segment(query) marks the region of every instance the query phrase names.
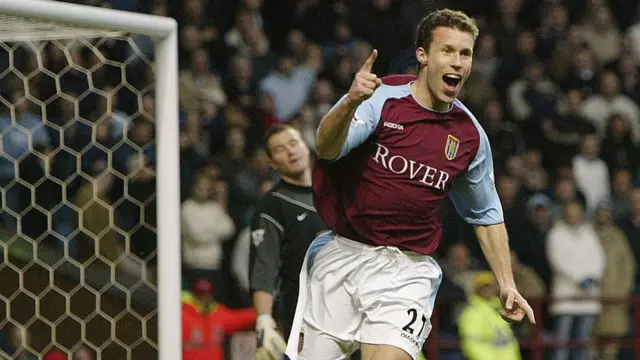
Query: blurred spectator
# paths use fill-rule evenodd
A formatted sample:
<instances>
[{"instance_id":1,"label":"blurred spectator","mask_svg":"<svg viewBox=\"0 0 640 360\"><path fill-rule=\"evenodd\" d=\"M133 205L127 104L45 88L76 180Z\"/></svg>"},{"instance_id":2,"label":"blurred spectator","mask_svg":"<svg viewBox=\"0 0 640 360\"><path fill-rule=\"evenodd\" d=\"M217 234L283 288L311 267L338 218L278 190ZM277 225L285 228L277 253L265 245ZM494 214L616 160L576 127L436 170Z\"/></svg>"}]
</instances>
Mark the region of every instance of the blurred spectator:
<instances>
[{"instance_id":1,"label":"blurred spectator","mask_svg":"<svg viewBox=\"0 0 640 360\"><path fill-rule=\"evenodd\" d=\"M258 189L260 180L258 175L251 165L246 156L247 152L246 133L241 129L237 127L227 129L226 146L225 156L220 159L220 168L223 179L229 186L229 197L235 200L229 203L229 213L236 224L236 228L242 228L248 225L252 214L252 210L257 198Z\"/></svg>"},{"instance_id":2,"label":"blurred spectator","mask_svg":"<svg viewBox=\"0 0 640 360\"><path fill-rule=\"evenodd\" d=\"M482 75L486 79L493 79L502 63L502 58L498 55L496 37L490 33L484 33L477 39L477 49L474 55L474 66L473 64L474 71Z\"/></svg>"},{"instance_id":3,"label":"blurred spectator","mask_svg":"<svg viewBox=\"0 0 640 360\"><path fill-rule=\"evenodd\" d=\"M505 222L508 230L522 222L524 210L524 205L522 200L520 191L521 185L515 178L507 174L503 174L498 177L496 181L496 186L505 215Z\"/></svg>"},{"instance_id":4,"label":"blurred spectator","mask_svg":"<svg viewBox=\"0 0 640 360\"><path fill-rule=\"evenodd\" d=\"M352 55L355 51L356 41L352 35L352 30L349 22L342 20L338 20L334 26L333 31L333 38L329 41L323 44L323 55L326 60L330 60L338 56L347 56Z\"/></svg>"},{"instance_id":5,"label":"blurred spectator","mask_svg":"<svg viewBox=\"0 0 640 360\"><path fill-rule=\"evenodd\" d=\"M550 312L554 317L555 338L561 341L574 340L590 340L596 315L600 313L602 308L600 300L596 298L600 293L600 283L604 274L606 259L597 234L591 224L584 221L582 204L573 201L564 205L562 219L555 224L548 235L546 252L552 271L552 280L551 293L554 298L550 306ZM554 353L553 360L586 359L587 349L577 349L559 348Z\"/></svg>"},{"instance_id":6,"label":"blurred spectator","mask_svg":"<svg viewBox=\"0 0 640 360\"><path fill-rule=\"evenodd\" d=\"M293 54L285 54L279 59L277 71L273 71L262 80L260 84L260 91L269 95L273 98L276 112L276 116L284 121L288 121L298 112L306 101L315 82L315 77L318 70L304 64L296 65L296 60Z\"/></svg>"},{"instance_id":7,"label":"blurred spectator","mask_svg":"<svg viewBox=\"0 0 640 360\"><path fill-rule=\"evenodd\" d=\"M199 100L211 101L215 106L221 107L227 104L227 96L224 91L220 80L217 75L212 73L209 54L205 48L200 48L192 54L190 70L184 70L180 72L179 83L179 90L181 106L186 111L190 111L199 109L200 104Z\"/></svg>"},{"instance_id":8,"label":"blurred spectator","mask_svg":"<svg viewBox=\"0 0 640 360\"><path fill-rule=\"evenodd\" d=\"M191 26L195 26L198 30L198 35L200 42L204 45L209 45L218 38L218 30L215 25L215 16L217 13L212 7L210 2L202 0L184 0L183 4L181 24L187 24Z\"/></svg>"},{"instance_id":9,"label":"blurred spectator","mask_svg":"<svg viewBox=\"0 0 640 360\"><path fill-rule=\"evenodd\" d=\"M494 159L494 166L498 168L502 168L506 165L507 159L514 155L518 155L524 152L525 148L525 143L519 128L507 120L503 116L503 110L501 105L497 100L493 100L486 103L484 110L484 116L481 122L489 139L492 148L492 152Z\"/></svg>"},{"instance_id":10,"label":"blurred spectator","mask_svg":"<svg viewBox=\"0 0 640 360\"><path fill-rule=\"evenodd\" d=\"M640 68L639 66L640 60L636 60L633 54L624 53L612 66L619 76L621 80L621 92L633 100L636 104L640 102Z\"/></svg>"},{"instance_id":11,"label":"blurred spectator","mask_svg":"<svg viewBox=\"0 0 640 360\"><path fill-rule=\"evenodd\" d=\"M585 44L581 44L576 47L576 53L572 59L571 66L561 80L564 88L570 91L574 90L585 94L588 96L592 95L597 90L599 70L598 64L594 54L591 48Z\"/></svg>"},{"instance_id":12,"label":"blurred spectator","mask_svg":"<svg viewBox=\"0 0 640 360\"><path fill-rule=\"evenodd\" d=\"M74 205L79 209L78 226L81 232L79 248L82 259L87 259L95 255L100 255L113 264L125 252L125 247L120 242L117 233L112 224L119 222L111 216L116 215L111 211L112 202L108 195L112 189L114 180L114 176L110 171L106 169L106 163L102 163L102 169L96 169L94 173L95 181L88 181L78 192L74 201Z\"/></svg>"},{"instance_id":13,"label":"blurred spectator","mask_svg":"<svg viewBox=\"0 0 640 360\"><path fill-rule=\"evenodd\" d=\"M607 299L625 298L631 295L634 286L637 264L626 236L612 221L612 207L610 202L605 201L599 204L595 216L594 224L605 256L605 269L601 284L601 295ZM607 340L624 338L630 331L629 307L627 303L611 303L605 301L601 312L598 316L594 328L594 334L600 338ZM617 360L620 347L612 344L605 347L600 354L600 360Z\"/></svg>"},{"instance_id":14,"label":"blurred spectator","mask_svg":"<svg viewBox=\"0 0 640 360\"><path fill-rule=\"evenodd\" d=\"M500 51L503 56L503 60L499 69L495 76L494 81L496 87L503 100L507 98L508 90L512 84L526 74L522 71L527 64L535 64L535 54L536 40L533 33L527 30L522 30L517 27L509 30L508 35L503 32L494 32L498 37ZM522 1L503 0L500 4L505 6L501 10L508 8L521 7ZM518 87L521 89L526 82L521 81ZM515 19L505 19L504 21L511 22ZM515 114L516 120L521 119ZM529 74L532 75L543 75L541 74Z\"/></svg>"},{"instance_id":15,"label":"blurred spectator","mask_svg":"<svg viewBox=\"0 0 640 360\"><path fill-rule=\"evenodd\" d=\"M236 15L236 21L234 27L225 34L224 41L229 50L232 55L239 55L252 58L256 63L254 70L257 76L261 77L266 74L273 64L270 41L257 23L252 11L245 9L240 9Z\"/></svg>"},{"instance_id":16,"label":"blurred spectator","mask_svg":"<svg viewBox=\"0 0 640 360\"><path fill-rule=\"evenodd\" d=\"M541 151L535 148L530 148L522 155L525 170L523 184L524 187L529 194L540 192L547 188L549 182L548 175L543 167L543 161Z\"/></svg>"},{"instance_id":17,"label":"blurred spectator","mask_svg":"<svg viewBox=\"0 0 640 360\"><path fill-rule=\"evenodd\" d=\"M66 353L62 351L58 350L50 350L43 358L43 360L68 360L68 357Z\"/></svg>"},{"instance_id":18,"label":"blurred spectator","mask_svg":"<svg viewBox=\"0 0 640 360\"><path fill-rule=\"evenodd\" d=\"M569 28L569 18L567 9L565 5L561 3L554 2L552 5L546 8L547 14L543 18L541 26L537 30L539 52L544 60L548 59L552 56L559 44L568 36Z\"/></svg>"},{"instance_id":19,"label":"blurred spectator","mask_svg":"<svg viewBox=\"0 0 640 360\"><path fill-rule=\"evenodd\" d=\"M193 283L192 292L184 291L182 295L182 326L183 360L225 360L224 347L225 338L236 332L250 329L254 326L256 319L256 313L252 308L235 310L230 309L214 301L212 283L206 279L199 279Z\"/></svg>"},{"instance_id":20,"label":"blurred spectator","mask_svg":"<svg viewBox=\"0 0 640 360\"><path fill-rule=\"evenodd\" d=\"M613 171L612 180L612 215L614 220L617 221L625 217L629 211L629 201L633 185L632 178L632 174L629 170L623 169L621 170Z\"/></svg>"},{"instance_id":21,"label":"blurred spectator","mask_svg":"<svg viewBox=\"0 0 640 360\"><path fill-rule=\"evenodd\" d=\"M535 139L536 133L539 133L539 124L542 119L551 119L557 116L560 93L560 89L545 76L543 65L537 60L532 58L523 63L522 76L511 84L508 89L508 96L507 101L516 121L522 124L526 124L525 129L533 131L529 135L529 137Z\"/></svg>"},{"instance_id":22,"label":"blurred spectator","mask_svg":"<svg viewBox=\"0 0 640 360\"><path fill-rule=\"evenodd\" d=\"M629 213L618 221L618 225L624 232L628 240L635 258L636 264L640 264L640 241L637 240L640 239L640 187L636 186L629 193ZM634 293L640 291L640 272L637 271L635 281Z\"/></svg>"},{"instance_id":23,"label":"blurred spectator","mask_svg":"<svg viewBox=\"0 0 640 360\"><path fill-rule=\"evenodd\" d=\"M108 121L111 125L111 135L113 139L121 140L128 131L131 119L130 119L129 114L118 108L120 100L119 94L114 88L113 86L105 86L102 90L105 94L105 96L98 96L99 102L100 102L97 106L98 109L104 109L105 112L103 122Z\"/></svg>"},{"instance_id":24,"label":"blurred spectator","mask_svg":"<svg viewBox=\"0 0 640 360\"><path fill-rule=\"evenodd\" d=\"M581 28L581 37L585 40L589 47L593 49L597 59L600 64L606 64L614 60L618 57L620 50L620 34L615 24L610 8L607 6L599 6L589 17L586 24Z\"/></svg>"},{"instance_id":25,"label":"blurred spectator","mask_svg":"<svg viewBox=\"0 0 640 360\"><path fill-rule=\"evenodd\" d=\"M628 35L632 44L632 47L637 60L640 60L640 22L637 22L636 24L630 27L628 31Z\"/></svg>"},{"instance_id":26,"label":"blurred spectator","mask_svg":"<svg viewBox=\"0 0 640 360\"><path fill-rule=\"evenodd\" d=\"M336 99L336 95L334 86L332 82L325 78L319 78L316 83L315 90L313 96L312 104L315 118L320 119L326 115L329 111L333 105Z\"/></svg>"},{"instance_id":27,"label":"blurred spectator","mask_svg":"<svg viewBox=\"0 0 640 360\"><path fill-rule=\"evenodd\" d=\"M541 277L536 273L534 269L526 265L521 264L517 254L513 250L511 253L511 262L514 275L514 279L516 287L521 290L521 295L526 298L530 302L543 300L541 299L547 295L547 288ZM528 322L522 322L515 325L515 331L518 338L530 338L531 334L531 324Z\"/></svg>"},{"instance_id":28,"label":"blurred spectator","mask_svg":"<svg viewBox=\"0 0 640 360\"><path fill-rule=\"evenodd\" d=\"M185 267L185 276L191 285L198 278L205 278L214 283L219 283L220 276L219 272L223 255L222 250L222 243L230 239L236 230L232 219L226 212L226 206L216 201L216 196L221 196L226 191L226 184L220 181L215 182L205 173L201 172L196 175L191 196L183 202L181 212L183 260Z\"/></svg>"},{"instance_id":29,"label":"blurred spectator","mask_svg":"<svg viewBox=\"0 0 640 360\"><path fill-rule=\"evenodd\" d=\"M84 345L81 345L73 354L73 360L94 360L95 358L92 351L88 346Z\"/></svg>"},{"instance_id":30,"label":"blurred spectator","mask_svg":"<svg viewBox=\"0 0 640 360\"><path fill-rule=\"evenodd\" d=\"M9 100L14 108L15 118L7 107L0 115L0 133L2 133L2 155L0 159L0 185L4 188L19 175L15 171L18 161L36 147L41 146L41 153L44 153L46 148L50 147L51 141L49 134L39 116L29 110L30 102L22 91L15 91L10 94ZM27 204L20 202L17 187L14 187L6 192L6 206L15 212L20 213ZM5 222L13 231L17 229L16 219L5 211Z\"/></svg>"},{"instance_id":31,"label":"blurred spectator","mask_svg":"<svg viewBox=\"0 0 640 360\"><path fill-rule=\"evenodd\" d=\"M547 285L550 284L550 269L545 254L545 247L547 235L554 223L554 219L552 215L552 201L545 195L541 194L537 194L527 199L525 207L525 214L523 218L514 221L514 226L509 228L510 234L510 246L515 252L522 263L531 267L539 274Z\"/></svg>"},{"instance_id":32,"label":"blurred spectator","mask_svg":"<svg viewBox=\"0 0 640 360\"><path fill-rule=\"evenodd\" d=\"M583 117L580 113L580 105L582 101L582 93L577 90L569 90L567 97L567 111L562 115L552 119L546 119L541 122L542 131L545 141L545 157L550 160L551 165L556 167L569 164L578 150L579 145L582 141L584 136L588 134L594 134L596 130L594 126Z\"/></svg>"},{"instance_id":33,"label":"blurred spectator","mask_svg":"<svg viewBox=\"0 0 640 360\"><path fill-rule=\"evenodd\" d=\"M247 108L258 105L257 92L256 94L257 86L254 76L252 60L248 57L238 55L231 58L231 63L230 74L227 79L226 84L226 92L228 95L230 101L241 104L243 107Z\"/></svg>"},{"instance_id":34,"label":"blurred spectator","mask_svg":"<svg viewBox=\"0 0 640 360\"><path fill-rule=\"evenodd\" d=\"M589 217L600 202L605 200L609 200L611 190L609 172L608 168L605 162L598 157L600 152L600 146L598 137L594 135L588 135L583 138L580 153L574 157L573 162L574 175L577 188L583 193L586 199L586 206Z\"/></svg>"},{"instance_id":35,"label":"blurred spectator","mask_svg":"<svg viewBox=\"0 0 640 360\"><path fill-rule=\"evenodd\" d=\"M557 176L555 185L553 191L554 201L553 210L553 214L556 218L562 216L564 205L572 201L578 201L584 206L586 206L586 201L584 195L576 189L573 173L573 169L569 168L571 171L569 177L563 177Z\"/></svg>"},{"instance_id":36,"label":"blurred spectator","mask_svg":"<svg viewBox=\"0 0 640 360\"><path fill-rule=\"evenodd\" d=\"M640 164L640 160L638 156L640 153L640 148L635 144L628 119L621 115L615 114L609 119L606 132L601 149L601 157L605 162L611 171L622 169L627 169L634 172Z\"/></svg>"},{"instance_id":37,"label":"blurred spectator","mask_svg":"<svg viewBox=\"0 0 640 360\"><path fill-rule=\"evenodd\" d=\"M599 137L605 135L609 120L612 115L618 113L625 117L629 122L633 140L636 141L640 139L640 110L637 104L633 102L630 98L620 93L620 85L618 76L613 72L608 71L603 73L600 78L600 92L589 97L581 104L581 113L596 127Z\"/></svg>"},{"instance_id":38,"label":"blurred spectator","mask_svg":"<svg viewBox=\"0 0 640 360\"><path fill-rule=\"evenodd\" d=\"M450 326L454 327L457 324L459 316L466 304L466 301L473 293L475 275L474 264L475 260L471 257L469 248L464 243L457 243L450 246L448 250L446 259L440 263L443 273L443 285L441 290L444 294L443 297L447 299L448 304L451 308L444 312L449 317L444 319L443 327L448 330Z\"/></svg>"},{"instance_id":39,"label":"blurred spectator","mask_svg":"<svg viewBox=\"0 0 640 360\"><path fill-rule=\"evenodd\" d=\"M466 359L471 360L493 359L508 360L521 360L521 356L518 342L509 324L502 319L498 313L500 308L499 289L491 272L483 271L474 276L473 292L469 300L469 304L460 315L459 324L459 330L462 349Z\"/></svg>"},{"instance_id":40,"label":"blurred spectator","mask_svg":"<svg viewBox=\"0 0 640 360\"><path fill-rule=\"evenodd\" d=\"M311 151L315 151L316 135L316 131L319 120L310 105L304 105L301 109L300 113L288 123L294 127L300 132L303 139L308 146Z\"/></svg>"},{"instance_id":41,"label":"blurred spectator","mask_svg":"<svg viewBox=\"0 0 640 360\"><path fill-rule=\"evenodd\" d=\"M9 333L9 342L4 350L7 354L11 355L11 359L16 360L37 360L37 356L31 353L26 347L31 345L31 335L28 329L23 328L18 326L11 326Z\"/></svg>"}]
</instances>

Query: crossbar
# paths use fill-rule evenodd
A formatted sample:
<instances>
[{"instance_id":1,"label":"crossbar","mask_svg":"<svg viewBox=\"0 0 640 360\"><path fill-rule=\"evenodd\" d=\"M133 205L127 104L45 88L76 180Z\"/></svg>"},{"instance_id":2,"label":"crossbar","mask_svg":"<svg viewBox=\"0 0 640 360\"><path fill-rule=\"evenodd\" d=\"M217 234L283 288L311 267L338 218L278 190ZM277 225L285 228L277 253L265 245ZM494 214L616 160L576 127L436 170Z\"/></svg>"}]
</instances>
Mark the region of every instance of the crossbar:
<instances>
[{"instance_id":1,"label":"crossbar","mask_svg":"<svg viewBox=\"0 0 640 360\"><path fill-rule=\"evenodd\" d=\"M152 15L135 13L83 5L80 5L48 0L0 0L0 13L29 18L41 19L72 26L90 27L91 28L125 32L162 38L168 36L177 29L177 22L171 18Z\"/></svg>"}]
</instances>

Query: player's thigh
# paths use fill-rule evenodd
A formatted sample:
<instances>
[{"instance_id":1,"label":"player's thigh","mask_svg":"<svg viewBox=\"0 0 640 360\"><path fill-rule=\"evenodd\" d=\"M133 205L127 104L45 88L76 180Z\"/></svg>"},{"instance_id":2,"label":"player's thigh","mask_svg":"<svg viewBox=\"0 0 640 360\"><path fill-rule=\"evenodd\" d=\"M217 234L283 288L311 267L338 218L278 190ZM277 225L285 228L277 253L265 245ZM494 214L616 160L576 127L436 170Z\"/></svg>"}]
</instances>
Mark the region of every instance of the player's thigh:
<instances>
[{"instance_id":1,"label":"player's thigh","mask_svg":"<svg viewBox=\"0 0 640 360\"><path fill-rule=\"evenodd\" d=\"M369 276L370 280L359 290L359 300L364 311L364 316L360 329L359 340L362 344L381 345L379 346L368 346L370 350L364 350L367 346L363 347L363 356L365 351L377 360L376 351L382 351L390 356L396 353L398 360L417 358L432 327L430 319L433 309L435 298L441 279L441 271L435 260L429 258L422 261L398 261L388 264L373 275ZM407 359L404 355L410 355Z\"/></svg>"},{"instance_id":2,"label":"player's thigh","mask_svg":"<svg viewBox=\"0 0 640 360\"><path fill-rule=\"evenodd\" d=\"M363 343L360 345L361 353L361 360L412 360L412 356L404 350L392 345L380 344L369 344Z\"/></svg>"},{"instance_id":3,"label":"player's thigh","mask_svg":"<svg viewBox=\"0 0 640 360\"><path fill-rule=\"evenodd\" d=\"M307 327L318 329L327 334L341 341L350 342L355 341L355 336L361 321L361 313L353 306L353 294L358 285L353 282L353 276L358 267L359 255L355 253L340 247L334 241L326 244L314 257L311 266L308 283L308 292L306 308L304 315L304 330L306 335Z\"/></svg>"},{"instance_id":4,"label":"player's thigh","mask_svg":"<svg viewBox=\"0 0 640 360\"><path fill-rule=\"evenodd\" d=\"M355 350L355 343L342 341L320 330L309 327L306 327L304 335L302 337L302 348L298 357L299 360L343 360L349 357L351 353Z\"/></svg>"}]
</instances>

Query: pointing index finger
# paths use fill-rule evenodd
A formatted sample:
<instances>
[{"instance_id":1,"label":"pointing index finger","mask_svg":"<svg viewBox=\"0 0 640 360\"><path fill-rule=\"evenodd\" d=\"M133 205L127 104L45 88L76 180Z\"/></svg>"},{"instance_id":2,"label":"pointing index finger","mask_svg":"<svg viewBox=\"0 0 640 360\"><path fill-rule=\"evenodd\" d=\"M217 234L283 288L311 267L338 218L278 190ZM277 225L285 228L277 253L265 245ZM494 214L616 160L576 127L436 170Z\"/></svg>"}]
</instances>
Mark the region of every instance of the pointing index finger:
<instances>
[{"instance_id":1,"label":"pointing index finger","mask_svg":"<svg viewBox=\"0 0 640 360\"><path fill-rule=\"evenodd\" d=\"M524 303L519 306L525 311L526 315L531 323L534 324L536 323L535 316L534 312L531 306L525 301L523 301Z\"/></svg>"},{"instance_id":2,"label":"pointing index finger","mask_svg":"<svg viewBox=\"0 0 640 360\"><path fill-rule=\"evenodd\" d=\"M362 73L363 72L368 72L370 73L372 69L378 53L376 49L374 49L361 68Z\"/></svg>"}]
</instances>

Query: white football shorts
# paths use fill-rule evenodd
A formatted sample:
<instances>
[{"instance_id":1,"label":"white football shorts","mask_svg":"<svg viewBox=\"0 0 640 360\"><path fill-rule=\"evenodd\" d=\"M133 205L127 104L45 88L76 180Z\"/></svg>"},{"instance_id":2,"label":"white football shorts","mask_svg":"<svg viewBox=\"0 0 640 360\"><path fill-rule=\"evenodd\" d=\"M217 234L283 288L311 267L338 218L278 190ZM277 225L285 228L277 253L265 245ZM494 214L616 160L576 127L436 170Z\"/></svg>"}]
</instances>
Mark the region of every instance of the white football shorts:
<instances>
[{"instance_id":1,"label":"white football shorts","mask_svg":"<svg viewBox=\"0 0 640 360\"><path fill-rule=\"evenodd\" d=\"M373 247L328 232L319 236L310 246L300 277L300 292L296 314L287 350L288 357L292 360L343 360L358 348L361 343L392 345L405 351L416 360L431 329L430 318L432 314L437 291L442 278L442 270L432 257L385 246ZM298 334L302 331L304 335L302 350L298 355Z\"/></svg>"}]
</instances>

